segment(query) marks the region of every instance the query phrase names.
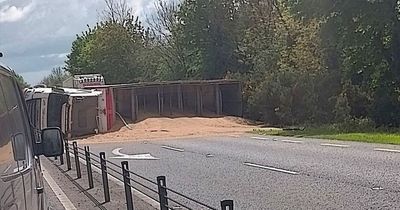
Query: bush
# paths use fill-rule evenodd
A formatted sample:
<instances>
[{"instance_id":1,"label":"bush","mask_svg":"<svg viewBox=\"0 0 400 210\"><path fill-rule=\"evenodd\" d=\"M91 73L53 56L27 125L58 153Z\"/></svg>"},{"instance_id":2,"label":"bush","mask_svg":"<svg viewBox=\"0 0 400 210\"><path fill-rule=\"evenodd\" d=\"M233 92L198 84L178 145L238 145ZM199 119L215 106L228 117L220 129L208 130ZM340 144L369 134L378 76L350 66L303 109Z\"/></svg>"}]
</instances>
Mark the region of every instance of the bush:
<instances>
[{"instance_id":1,"label":"bush","mask_svg":"<svg viewBox=\"0 0 400 210\"><path fill-rule=\"evenodd\" d=\"M371 119L367 118L350 118L340 123L334 124L334 129L344 133L353 132L370 132L376 130L376 125Z\"/></svg>"}]
</instances>

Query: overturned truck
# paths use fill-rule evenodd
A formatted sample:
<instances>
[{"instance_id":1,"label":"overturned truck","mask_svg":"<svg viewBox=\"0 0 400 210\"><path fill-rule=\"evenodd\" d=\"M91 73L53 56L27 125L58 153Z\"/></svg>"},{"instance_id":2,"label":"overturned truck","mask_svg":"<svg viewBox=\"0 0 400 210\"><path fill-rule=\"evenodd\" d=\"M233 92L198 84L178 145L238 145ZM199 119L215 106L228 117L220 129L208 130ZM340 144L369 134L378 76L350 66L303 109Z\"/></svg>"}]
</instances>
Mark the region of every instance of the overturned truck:
<instances>
[{"instance_id":1,"label":"overturned truck","mask_svg":"<svg viewBox=\"0 0 400 210\"><path fill-rule=\"evenodd\" d=\"M123 118L132 122L136 122L144 119L148 117L159 116L173 117L184 116L219 116L223 115L238 116L242 116L242 91L241 82L234 80L200 80L196 81L180 81L154 82L108 85L97 85L83 86L87 89L67 88L31 88L25 90L25 97L27 104L32 126L38 130L48 127L60 127L66 137L72 138L100 132L107 132L112 128L116 120L116 116Z\"/></svg>"},{"instance_id":2,"label":"overturned truck","mask_svg":"<svg viewBox=\"0 0 400 210\"><path fill-rule=\"evenodd\" d=\"M70 138L107 131L107 123L105 105L105 100L101 91L67 88L31 88L25 90L25 98L29 115L30 117L31 125L37 130L49 127L59 127L65 136Z\"/></svg>"},{"instance_id":3,"label":"overturned truck","mask_svg":"<svg viewBox=\"0 0 400 210\"><path fill-rule=\"evenodd\" d=\"M194 80L192 81L176 81L154 82L108 85L93 86L89 88L111 92L113 97L113 102L116 112L120 113L123 117L134 122L142 120L148 117L159 116L173 117L176 116L219 116L223 115L236 116L242 116L242 87L240 82L236 80Z\"/></svg>"}]
</instances>

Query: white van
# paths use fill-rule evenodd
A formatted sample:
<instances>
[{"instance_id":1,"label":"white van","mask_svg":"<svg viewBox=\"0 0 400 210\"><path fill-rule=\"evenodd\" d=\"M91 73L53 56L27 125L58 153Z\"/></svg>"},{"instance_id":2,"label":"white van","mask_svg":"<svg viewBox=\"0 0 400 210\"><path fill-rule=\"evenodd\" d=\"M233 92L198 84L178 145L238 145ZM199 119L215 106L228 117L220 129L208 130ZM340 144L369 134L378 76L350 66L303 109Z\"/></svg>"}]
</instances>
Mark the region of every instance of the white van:
<instances>
[{"instance_id":1,"label":"white van","mask_svg":"<svg viewBox=\"0 0 400 210\"><path fill-rule=\"evenodd\" d=\"M33 135L32 128L29 122L24 98L21 89L18 85L11 72L4 67L0 65L0 210L29 210L46 209L44 198L43 180L40 167L39 156L43 155L47 157L53 157L63 155L63 141L60 129L55 127L43 129L40 135Z\"/></svg>"}]
</instances>

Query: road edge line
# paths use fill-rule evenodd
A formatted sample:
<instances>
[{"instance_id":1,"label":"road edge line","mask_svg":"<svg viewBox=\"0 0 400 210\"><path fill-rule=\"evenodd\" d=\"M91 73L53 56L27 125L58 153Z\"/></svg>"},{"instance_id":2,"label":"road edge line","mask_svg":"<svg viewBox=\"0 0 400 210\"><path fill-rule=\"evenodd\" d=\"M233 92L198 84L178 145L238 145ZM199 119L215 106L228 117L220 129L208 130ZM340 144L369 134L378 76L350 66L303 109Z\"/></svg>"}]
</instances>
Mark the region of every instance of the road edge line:
<instances>
[{"instance_id":1,"label":"road edge line","mask_svg":"<svg viewBox=\"0 0 400 210\"><path fill-rule=\"evenodd\" d=\"M391 149L381 148L374 148L374 151L387 152L396 153L400 153L400 150Z\"/></svg>"},{"instance_id":2,"label":"road edge line","mask_svg":"<svg viewBox=\"0 0 400 210\"><path fill-rule=\"evenodd\" d=\"M53 178L51 176L47 170L44 166L42 166L42 170L43 176L45 180L48 184L60 202L66 210L77 210L77 209L73 204L66 194L63 191Z\"/></svg>"}]
</instances>

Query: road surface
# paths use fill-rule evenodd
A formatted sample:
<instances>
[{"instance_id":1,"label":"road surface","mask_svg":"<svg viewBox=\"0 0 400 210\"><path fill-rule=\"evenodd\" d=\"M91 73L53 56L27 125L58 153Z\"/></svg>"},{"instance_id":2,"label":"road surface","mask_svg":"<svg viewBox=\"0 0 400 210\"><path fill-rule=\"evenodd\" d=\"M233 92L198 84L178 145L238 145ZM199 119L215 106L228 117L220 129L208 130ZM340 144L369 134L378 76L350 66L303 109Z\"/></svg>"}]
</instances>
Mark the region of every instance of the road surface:
<instances>
[{"instance_id":1,"label":"road surface","mask_svg":"<svg viewBox=\"0 0 400 210\"><path fill-rule=\"evenodd\" d=\"M108 159L118 164L123 160L128 160L131 170L150 179L154 180L158 175L165 175L167 179L167 186L208 204L218 207L221 199L234 199L235 209L393 209L400 208L400 146L323 140L260 136L252 135L241 136L214 137L155 141L149 141L106 144L90 144L91 151L97 153L102 151L106 152ZM153 157L147 159L135 158L137 154Z\"/></svg>"}]
</instances>

